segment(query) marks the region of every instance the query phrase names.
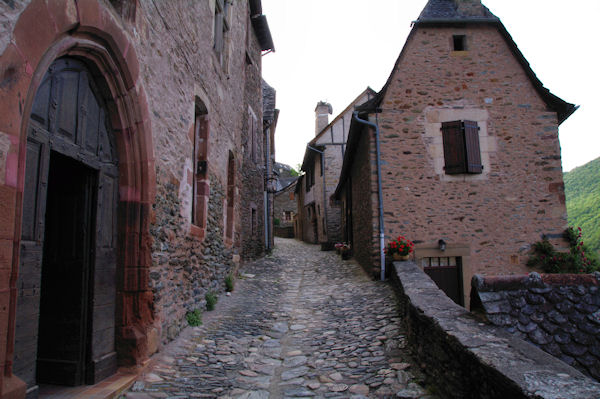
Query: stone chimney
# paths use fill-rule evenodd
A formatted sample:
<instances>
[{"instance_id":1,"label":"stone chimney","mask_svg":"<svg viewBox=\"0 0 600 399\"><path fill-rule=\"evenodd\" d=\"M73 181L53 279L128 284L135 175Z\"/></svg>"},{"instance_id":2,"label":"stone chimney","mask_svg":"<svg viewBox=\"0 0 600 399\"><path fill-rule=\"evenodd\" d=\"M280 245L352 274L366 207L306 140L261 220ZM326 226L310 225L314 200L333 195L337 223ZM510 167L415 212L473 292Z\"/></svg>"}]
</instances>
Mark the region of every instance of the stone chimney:
<instances>
[{"instance_id":1,"label":"stone chimney","mask_svg":"<svg viewBox=\"0 0 600 399\"><path fill-rule=\"evenodd\" d=\"M329 123L328 118L329 115L332 114L332 105L326 102L320 101L317 105L315 109L315 135L319 134Z\"/></svg>"},{"instance_id":2,"label":"stone chimney","mask_svg":"<svg viewBox=\"0 0 600 399\"><path fill-rule=\"evenodd\" d=\"M457 7L458 12L460 15L467 16L475 17L480 16L484 16L484 9L481 0L455 0Z\"/></svg>"}]
</instances>

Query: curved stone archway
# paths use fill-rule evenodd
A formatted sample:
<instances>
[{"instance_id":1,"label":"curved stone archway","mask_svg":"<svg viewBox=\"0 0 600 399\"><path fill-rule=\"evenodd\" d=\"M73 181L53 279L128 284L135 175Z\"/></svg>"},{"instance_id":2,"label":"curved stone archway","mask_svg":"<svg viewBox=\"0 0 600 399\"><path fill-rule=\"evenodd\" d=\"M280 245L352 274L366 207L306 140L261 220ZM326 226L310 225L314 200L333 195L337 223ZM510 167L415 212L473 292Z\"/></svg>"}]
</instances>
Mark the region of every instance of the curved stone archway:
<instances>
[{"instance_id":1,"label":"curved stone archway","mask_svg":"<svg viewBox=\"0 0 600 399\"><path fill-rule=\"evenodd\" d=\"M147 342L153 328L153 298L148 286L148 271L151 263L149 225L151 209L155 194L155 172L151 129L145 92L138 78L138 63L134 47L113 11L98 0L79 2L72 0L57 0L53 1L33 0L20 15L13 31L13 39L0 58L0 63L6 84L1 87L0 104L0 131L9 139L10 145L7 157L4 183L0 190L4 206L0 207L0 218L14 229L1 229L0 238L5 246L12 242L12 255L0 257L0 266L8 271L8 278L0 280L0 303L6 310L6 317L0 319L0 340L6 342L6 347L0 347L1 385L0 397L20 397L24 390L23 383L12 375L17 289L23 194L25 176L27 131L33 100L44 75L54 60L66 56L84 60L104 84L101 91L108 108L118 151L119 165L119 190L118 223L119 238L117 286L116 344L120 365L140 364L154 348Z\"/></svg>"}]
</instances>

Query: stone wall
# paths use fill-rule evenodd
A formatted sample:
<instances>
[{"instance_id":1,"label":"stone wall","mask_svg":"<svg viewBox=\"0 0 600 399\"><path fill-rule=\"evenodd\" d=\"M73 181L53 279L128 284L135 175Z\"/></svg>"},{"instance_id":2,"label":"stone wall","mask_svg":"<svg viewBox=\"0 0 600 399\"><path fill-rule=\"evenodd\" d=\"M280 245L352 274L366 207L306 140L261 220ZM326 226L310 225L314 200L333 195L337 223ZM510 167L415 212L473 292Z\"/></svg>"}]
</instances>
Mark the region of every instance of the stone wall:
<instances>
[{"instance_id":1,"label":"stone wall","mask_svg":"<svg viewBox=\"0 0 600 399\"><path fill-rule=\"evenodd\" d=\"M372 144L371 135L367 133L362 135L355 157L351 172L352 208L352 219L353 233L352 242L353 246L352 251L354 257L368 273L376 275L379 267L377 234L379 230L377 208L378 201L377 196L377 188L373 186L373 178L376 168L372 168L370 160Z\"/></svg>"},{"instance_id":2,"label":"stone wall","mask_svg":"<svg viewBox=\"0 0 600 399\"><path fill-rule=\"evenodd\" d=\"M471 310L483 312L489 322L506 330L516 336L532 343L566 363L595 378L600 380L600 295L599 286L600 272L593 275L571 275L530 273L529 275L486 277L475 275L472 281L472 291Z\"/></svg>"},{"instance_id":3,"label":"stone wall","mask_svg":"<svg viewBox=\"0 0 600 399\"><path fill-rule=\"evenodd\" d=\"M226 275L234 270L233 253L232 249L226 247L223 238L223 207L225 192L216 179L211 179L213 183L208 207L207 230L206 239L201 243L186 234L186 221L173 209L178 209L180 204L176 184L168 183L158 187L154 210L156 219L151 228L153 240L152 254L153 264L150 270L150 284L154 297L154 307L161 322L161 341L165 343L175 338L187 324L185 317L186 312L206 308L205 294L209 291L216 293L223 292L225 288L224 281ZM158 170L156 175L161 176L162 172Z\"/></svg>"},{"instance_id":4,"label":"stone wall","mask_svg":"<svg viewBox=\"0 0 600 399\"><path fill-rule=\"evenodd\" d=\"M600 397L600 384L532 345L506 332L500 328L484 323L475 316L449 299L414 262L394 262L392 273L393 283L399 294L402 315L407 325L409 343L427 375L439 391L439 396L449 398L494 398L579 399Z\"/></svg>"}]
</instances>

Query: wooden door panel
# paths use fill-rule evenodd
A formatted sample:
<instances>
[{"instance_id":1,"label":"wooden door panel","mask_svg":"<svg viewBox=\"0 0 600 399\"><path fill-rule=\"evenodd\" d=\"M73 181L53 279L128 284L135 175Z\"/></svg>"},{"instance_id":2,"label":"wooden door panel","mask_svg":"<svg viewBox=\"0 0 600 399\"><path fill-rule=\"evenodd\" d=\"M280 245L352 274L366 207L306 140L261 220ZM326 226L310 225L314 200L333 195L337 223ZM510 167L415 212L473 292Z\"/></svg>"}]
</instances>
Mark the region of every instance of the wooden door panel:
<instances>
[{"instance_id":1,"label":"wooden door panel","mask_svg":"<svg viewBox=\"0 0 600 399\"><path fill-rule=\"evenodd\" d=\"M57 101L58 105L57 112L57 133L63 136L72 142L76 142L77 125L78 115L78 102L79 90L80 72L67 70L60 74L58 79L57 96Z\"/></svg>"}]
</instances>

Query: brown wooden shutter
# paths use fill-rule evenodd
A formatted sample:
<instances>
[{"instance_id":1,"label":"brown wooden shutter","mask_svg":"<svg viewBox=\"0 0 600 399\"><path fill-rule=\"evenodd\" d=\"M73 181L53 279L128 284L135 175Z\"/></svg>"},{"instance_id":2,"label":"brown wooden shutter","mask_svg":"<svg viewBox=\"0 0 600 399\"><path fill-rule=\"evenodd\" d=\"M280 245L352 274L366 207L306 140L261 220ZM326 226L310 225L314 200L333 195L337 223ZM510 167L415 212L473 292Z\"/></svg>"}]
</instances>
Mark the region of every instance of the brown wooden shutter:
<instances>
[{"instance_id":1,"label":"brown wooden shutter","mask_svg":"<svg viewBox=\"0 0 600 399\"><path fill-rule=\"evenodd\" d=\"M442 122L443 143L445 164L445 174L454 174L467 173L464 136L462 129L463 125L461 121Z\"/></svg>"},{"instance_id":2,"label":"brown wooden shutter","mask_svg":"<svg viewBox=\"0 0 600 399\"><path fill-rule=\"evenodd\" d=\"M482 173L483 168L481 160L479 137L479 128L477 122L471 121L464 121L464 132L467 161L467 173L478 174Z\"/></svg>"}]
</instances>

